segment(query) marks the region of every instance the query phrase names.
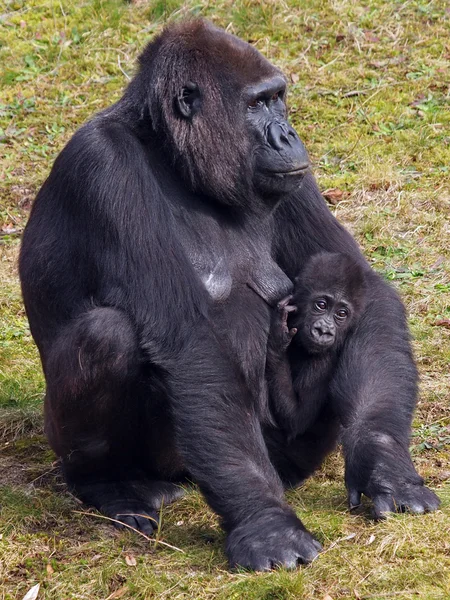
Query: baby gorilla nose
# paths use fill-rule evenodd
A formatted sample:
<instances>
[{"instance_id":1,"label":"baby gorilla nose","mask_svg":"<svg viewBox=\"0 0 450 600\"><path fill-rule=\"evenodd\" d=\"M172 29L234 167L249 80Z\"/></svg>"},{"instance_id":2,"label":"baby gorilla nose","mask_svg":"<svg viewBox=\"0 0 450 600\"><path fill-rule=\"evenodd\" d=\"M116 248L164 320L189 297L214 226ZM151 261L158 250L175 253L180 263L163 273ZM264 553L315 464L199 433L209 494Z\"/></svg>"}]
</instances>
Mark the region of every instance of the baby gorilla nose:
<instances>
[{"instance_id":1,"label":"baby gorilla nose","mask_svg":"<svg viewBox=\"0 0 450 600\"><path fill-rule=\"evenodd\" d=\"M311 330L311 334L314 341L319 344L324 345L329 345L333 343L335 336L335 328L333 324L328 322L324 320L318 320L313 326Z\"/></svg>"}]
</instances>

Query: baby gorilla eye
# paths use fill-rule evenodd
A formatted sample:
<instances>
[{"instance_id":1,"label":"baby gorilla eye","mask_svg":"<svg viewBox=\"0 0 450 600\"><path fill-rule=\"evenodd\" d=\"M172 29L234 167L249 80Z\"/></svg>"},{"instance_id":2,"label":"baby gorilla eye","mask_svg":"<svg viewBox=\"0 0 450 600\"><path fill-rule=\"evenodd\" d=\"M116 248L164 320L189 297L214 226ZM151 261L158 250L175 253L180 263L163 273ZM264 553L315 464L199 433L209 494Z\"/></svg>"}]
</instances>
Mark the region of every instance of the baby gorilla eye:
<instances>
[{"instance_id":1,"label":"baby gorilla eye","mask_svg":"<svg viewBox=\"0 0 450 600\"><path fill-rule=\"evenodd\" d=\"M347 318L349 313L347 309L340 309L335 313L335 317L340 320L343 320Z\"/></svg>"},{"instance_id":2,"label":"baby gorilla eye","mask_svg":"<svg viewBox=\"0 0 450 600\"><path fill-rule=\"evenodd\" d=\"M279 99L280 92L276 92L271 98L272 101L275 102Z\"/></svg>"},{"instance_id":3,"label":"baby gorilla eye","mask_svg":"<svg viewBox=\"0 0 450 600\"><path fill-rule=\"evenodd\" d=\"M314 308L320 311L325 311L327 308L327 302L324 300L317 300L314 305Z\"/></svg>"}]
</instances>

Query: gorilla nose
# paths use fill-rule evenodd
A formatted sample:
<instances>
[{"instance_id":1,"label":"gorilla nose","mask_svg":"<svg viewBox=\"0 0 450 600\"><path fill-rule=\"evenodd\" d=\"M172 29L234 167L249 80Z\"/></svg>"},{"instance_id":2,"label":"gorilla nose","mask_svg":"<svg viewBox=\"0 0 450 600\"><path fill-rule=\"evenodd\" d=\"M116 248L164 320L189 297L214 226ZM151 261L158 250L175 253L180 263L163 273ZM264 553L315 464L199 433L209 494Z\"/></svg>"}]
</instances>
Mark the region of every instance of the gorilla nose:
<instances>
[{"instance_id":1,"label":"gorilla nose","mask_svg":"<svg viewBox=\"0 0 450 600\"><path fill-rule=\"evenodd\" d=\"M335 328L323 322L319 322L314 325L312 329L312 336L315 341L321 344L327 344L333 342L335 335Z\"/></svg>"},{"instance_id":2,"label":"gorilla nose","mask_svg":"<svg viewBox=\"0 0 450 600\"><path fill-rule=\"evenodd\" d=\"M295 143L301 143L294 129L288 125L276 122L270 124L268 132L268 140L271 146L277 150L282 150L286 145L291 146Z\"/></svg>"},{"instance_id":3,"label":"gorilla nose","mask_svg":"<svg viewBox=\"0 0 450 600\"><path fill-rule=\"evenodd\" d=\"M309 166L309 157L303 144L294 129L286 122L273 121L269 126L267 132L267 140L269 145L278 152L284 163L284 168L279 172L294 173L305 171Z\"/></svg>"}]
</instances>

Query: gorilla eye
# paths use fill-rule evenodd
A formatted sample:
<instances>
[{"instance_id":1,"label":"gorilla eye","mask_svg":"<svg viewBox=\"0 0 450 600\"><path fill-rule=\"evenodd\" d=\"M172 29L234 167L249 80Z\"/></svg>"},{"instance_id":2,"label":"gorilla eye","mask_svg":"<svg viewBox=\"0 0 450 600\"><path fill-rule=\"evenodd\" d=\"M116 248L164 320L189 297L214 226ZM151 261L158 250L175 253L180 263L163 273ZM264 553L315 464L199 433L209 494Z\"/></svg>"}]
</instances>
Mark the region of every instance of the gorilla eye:
<instances>
[{"instance_id":1,"label":"gorilla eye","mask_svg":"<svg viewBox=\"0 0 450 600\"><path fill-rule=\"evenodd\" d=\"M335 315L339 320L343 320L347 318L349 313L347 309L341 309L337 311Z\"/></svg>"},{"instance_id":2,"label":"gorilla eye","mask_svg":"<svg viewBox=\"0 0 450 600\"><path fill-rule=\"evenodd\" d=\"M257 108L264 104L263 100L262 100L259 98L253 100L248 103L249 108Z\"/></svg>"},{"instance_id":3,"label":"gorilla eye","mask_svg":"<svg viewBox=\"0 0 450 600\"><path fill-rule=\"evenodd\" d=\"M280 96L279 92L275 93L271 98L271 99L274 103L275 102L279 99L279 94Z\"/></svg>"},{"instance_id":4,"label":"gorilla eye","mask_svg":"<svg viewBox=\"0 0 450 600\"><path fill-rule=\"evenodd\" d=\"M317 300L314 305L315 309L320 310L318 311L323 311L327 309L327 302L324 300Z\"/></svg>"}]
</instances>

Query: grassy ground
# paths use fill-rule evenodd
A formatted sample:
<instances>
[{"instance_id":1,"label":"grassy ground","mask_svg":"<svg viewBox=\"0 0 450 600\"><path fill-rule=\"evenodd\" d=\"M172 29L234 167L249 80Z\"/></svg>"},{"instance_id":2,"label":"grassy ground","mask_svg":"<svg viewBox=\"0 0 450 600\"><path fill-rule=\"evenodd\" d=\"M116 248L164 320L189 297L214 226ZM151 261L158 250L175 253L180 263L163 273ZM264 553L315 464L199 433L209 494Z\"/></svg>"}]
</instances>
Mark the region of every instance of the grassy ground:
<instances>
[{"instance_id":1,"label":"grassy ground","mask_svg":"<svg viewBox=\"0 0 450 600\"><path fill-rule=\"evenodd\" d=\"M111 599L115 598L238 599L446 599L450 596L450 471L450 261L450 87L450 10L446 0L363 0L250 0L122 2L118 0L0 0L0 507L0 600L22 598L31 586L40 583L39 599ZM442 511L420 517L400 515L374 525L367 506L358 516L347 514L341 457L332 455L320 473L301 490L289 493L289 500L324 545L325 552L310 566L291 573L282 571L266 574L229 573L222 549L223 537L215 518L196 491L190 491L182 501L163 510L163 522L156 543L115 531L99 518L78 513L82 508L67 494L42 433L41 409L44 386L37 353L31 338L21 302L16 267L18 245L33 195L48 173L53 158L77 127L94 112L116 100L133 71L137 52L166 21L190 14L203 15L254 44L289 75L291 118L310 151L320 185L333 204L331 208L356 236L371 263L399 289L407 306L421 378L421 397L414 423L412 449L416 466L442 498Z\"/></svg>"}]
</instances>

